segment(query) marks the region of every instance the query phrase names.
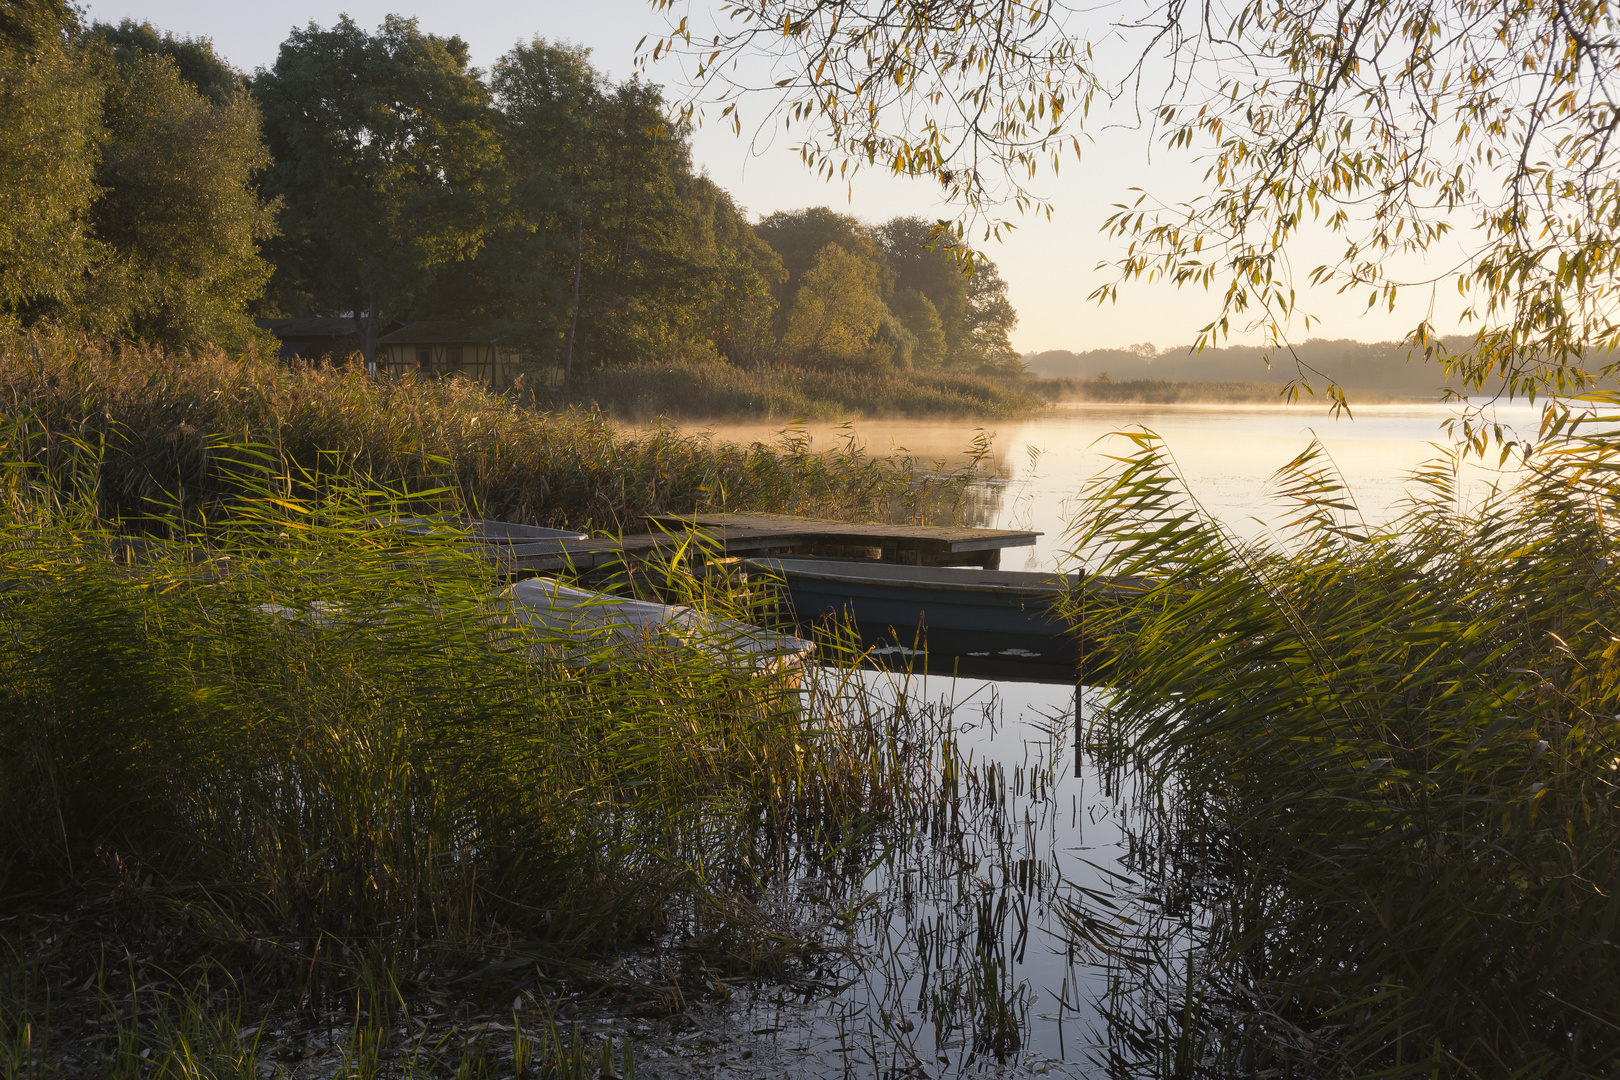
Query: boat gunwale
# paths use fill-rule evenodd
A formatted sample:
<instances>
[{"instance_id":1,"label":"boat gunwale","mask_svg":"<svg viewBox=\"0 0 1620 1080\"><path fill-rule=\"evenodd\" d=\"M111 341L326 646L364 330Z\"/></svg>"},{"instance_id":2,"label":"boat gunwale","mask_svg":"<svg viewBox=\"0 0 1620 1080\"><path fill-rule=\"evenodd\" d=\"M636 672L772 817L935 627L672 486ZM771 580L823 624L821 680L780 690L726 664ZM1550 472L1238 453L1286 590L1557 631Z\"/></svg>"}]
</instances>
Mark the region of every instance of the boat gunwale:
<instances>
[{"instance_id":1,"label":"boat gunwale","mask_svg":"<svg viewBox=\"0 0 1620 1080\"><path fill-rule=\"evenodd\" d=\"M1083 576L1025 571L995 571L978 568L924 567L885 563L840 562L824 559L781 557L761 557L743 560L749 568L813 580L887 587L909 590L937 589L945 591L1048 598L1063 596L1082 584ZM969 575L1002 574L1046 578L1048 584L986 581L969 579ZM945 575L962 575L956 581ZM804 564L815 564L815 569Z\"/></svg>"},{"instance_id":2,"label":"boat gunwale","mask_svg":"<svg viewBox=\"0 0 1620 1080\"><path fill-rule=\"evenodd\" d=\"M1055 600L1081 590L1090 595L1120 598L1146 595L1162 584L1146 577L1101 578L1084 573L1064 574L1056 572L987 570L979 568L913 566L893 563L784 556L764 556L743 559L746 566L777 574L784 579L790 576L819 581L883 587L914 591L929 589L999 596L1019 596ZM1049 585L953 579L944 575L964 575L1012 575L1047 578Z\"/></svg>"}]
</instances>

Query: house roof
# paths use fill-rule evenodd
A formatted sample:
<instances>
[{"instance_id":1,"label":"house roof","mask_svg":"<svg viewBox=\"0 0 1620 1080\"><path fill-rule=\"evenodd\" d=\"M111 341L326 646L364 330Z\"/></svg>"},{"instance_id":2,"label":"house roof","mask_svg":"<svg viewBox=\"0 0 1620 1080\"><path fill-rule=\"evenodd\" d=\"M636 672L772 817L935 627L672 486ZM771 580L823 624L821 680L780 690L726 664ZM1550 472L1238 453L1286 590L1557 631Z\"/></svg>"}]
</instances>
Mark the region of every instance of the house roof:
<instances>
[{"instance_id":1,"label":"house roof","mask_svg":"<svg viewBox=\"0 0 1620 1080\"><path fill-rule=\"evenodd\" d=\"M400 329L379 338L379 344L393 344L486 343L510 340L518 326L510 321L430 321L410 322Z\"/></svg>"},{"instance_id":2,"label":"house roof","mask_svg":"<svg viewBox=\"0 0 1620 1080\"><path fill-rule=\"evenodd\" d=\"M336 338L356 336L357 332L352 319L342 317L307 317L303 318L260 318L254 320L255 325L270 332L283 339Z\"/></svg>"}]
</instances>

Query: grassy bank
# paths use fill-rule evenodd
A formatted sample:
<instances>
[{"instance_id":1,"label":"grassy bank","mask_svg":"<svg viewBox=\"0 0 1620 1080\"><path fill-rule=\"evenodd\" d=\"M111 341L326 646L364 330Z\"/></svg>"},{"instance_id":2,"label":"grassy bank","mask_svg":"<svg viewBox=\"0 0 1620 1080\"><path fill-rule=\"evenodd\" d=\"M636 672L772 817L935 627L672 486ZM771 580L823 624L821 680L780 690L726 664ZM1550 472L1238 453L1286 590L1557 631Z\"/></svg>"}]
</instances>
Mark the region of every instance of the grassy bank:
<instances>
[{"instance_id":1,"label":"grassy bank","mask_svg":"<svg viewBox=\"0 0 1620 1080\"><path fill-rule=\"evenodd\" d=\"M721 508L767 510L850 518L950 517L957 510L963 479L937 476L931 463L867 455L857 444L815 454L791 435L775 445L732 446L661 429L627 436L601 413L576 409L553 412L521 405L464 381L373 380L352 372L288 368L268 359L222 356L170 357L154 351L116 350L61 338L13 338L0 342L0 417L35 426L44 460L65 452L69 437L97 446L103 513L131 521L176 497L189 507L204 507L232 490L231 461L214 450L220 442L266 446L302 471L353 471L415 491L447 487L485 516L525 523L638 532L644 514Z\"/></svg>"},{"instance_id":2,"label":"grassy bank","mask_svg":"<svg viewBox=\"0 0 1620 1080\"><path fill-rule=\"evenodd\" d=\"M1620 664L1616 664L1615 458L1612 415L1592 424L1548 428L1522 485L1461 513L1454 463L1443 462L1419 475L1411 509L1388 527L1368 528L1319 450L1304 455L1278 476L1298 512L1286 544L1238 544L1216 521L1191 512L1164 448L1144 434L1135 456L1090 490L1088 545L1113 553L1096 570L1152 575L1163 587L1116 619L1093 610L1091 627L1122 659L1096 733L1118 758L1144 767L1159 783L1171 821L1141 859L1148 886L1187 922L1195 965L1176 987L1121 981L1138 1014L1142 1052L1174 1075L1425 1076L1602 1076L1620 1066L1620 785Z\"/></svg>"},{"instance_id":3,"label":"grassy bank","mask_svg":"<svg viewBox=\"0 0 1620 1080\"><path fill-rule=\"evenodd\" d=\"M1025 384L1029 391L1053 402L1144 404L1281 404L1284 384L1279 382L1134 379L1129 380L1057 378L1029 378ZM1426 399L1359 391L1351 395L1352 405L1412 402Z\"/></svg>"},{"instance_id":4,"label":"grassy bank","mask_svg":"<svg viewBox=\"0 0 1620 1080\"><path fill-rule=\"evenodd\" d=\"M686 418L793 419L841 419L853 416L932 416L1002 418L1026 415L1041 408L1043 401L1020 382L974 376L898 371L864 373L764 366L745 370L725 363L702 364L662 364L599 370L582 379L571 398L628 419L643 420L663 415Z\"/></svg>"}]
</instances>

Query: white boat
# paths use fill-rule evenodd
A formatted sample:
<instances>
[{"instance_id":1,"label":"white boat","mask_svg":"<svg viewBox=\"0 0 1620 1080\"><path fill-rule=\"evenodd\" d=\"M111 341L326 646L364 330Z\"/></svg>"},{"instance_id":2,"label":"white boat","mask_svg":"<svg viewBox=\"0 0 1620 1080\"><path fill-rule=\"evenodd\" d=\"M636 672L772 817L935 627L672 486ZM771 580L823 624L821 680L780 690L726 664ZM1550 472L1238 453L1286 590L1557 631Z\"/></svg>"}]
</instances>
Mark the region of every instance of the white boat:
<instances>
[{"instance_id":1,"label":"white boat","mask_svg":"<svg viewBox=\"0 0 1620 1080\"><path fill-rule=\"evenodd\" d=\"M658 648L678 647L695 650L717 665L757 675L769 675L798 668L814 655L813 642L697 611L691 607L622 598L569 586L552 579L537 577L515 583L504 590L511 620L538 630L542 645L558 649L569 661L591 663L642 659Z\"/></svg>"}]
</instances>

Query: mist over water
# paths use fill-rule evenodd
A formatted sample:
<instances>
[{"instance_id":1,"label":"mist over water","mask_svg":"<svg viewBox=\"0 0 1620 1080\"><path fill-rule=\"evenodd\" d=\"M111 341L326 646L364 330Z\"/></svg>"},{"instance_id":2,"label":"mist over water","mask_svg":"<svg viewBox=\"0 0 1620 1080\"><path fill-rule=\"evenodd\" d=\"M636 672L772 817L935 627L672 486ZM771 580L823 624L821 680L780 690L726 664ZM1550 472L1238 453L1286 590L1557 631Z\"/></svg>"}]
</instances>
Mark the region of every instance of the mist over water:
<instances>
[{"instance_id":1,"label":"mist over water","mask_svg":"<svg viewBox=\"0 0 1620 1080\"><path fill-rule=\"evenodd\" d=\"M1352 418L1333 418L1323 405L1273 406L1120 405L1071 403L1056 405L1035 417L1018 421L863 419L846 424L791 425L784 421L682 424L686 431L707 432L720 441L771 441L790 425L808 433L815 449L833 448L852 436L874 454L908 452L921 460L956 464L966 459L975 435L992 435L985 519L971 524L1042 531L1035 547L1004 550L1002 569L1051 570L1074 564L1064 537L1079 512L1077 498L1086 482L1109 468L1111 456L1129 455L1134 445L1114 432L1152 430L1162 437L1179 465L1191 494L1239 537L1255 537L1280 527L1288 509L1268 494L1269 478L1319 437L1345 479L1351 495L1369 523L1383 521L1407 493L1406 477L1412 470L1443 455L1452 442L1442 425L1461 414L1461 406L1442 404L1384 405L1354 408ZM1534 437L1541 417L1541 405L1516 403L1494 406L1488 414L1524 438ZM1464 463L1464 497L1478 497L1490 483L1505 480L1494 454Z\"/></svg>"}]
</instances>

